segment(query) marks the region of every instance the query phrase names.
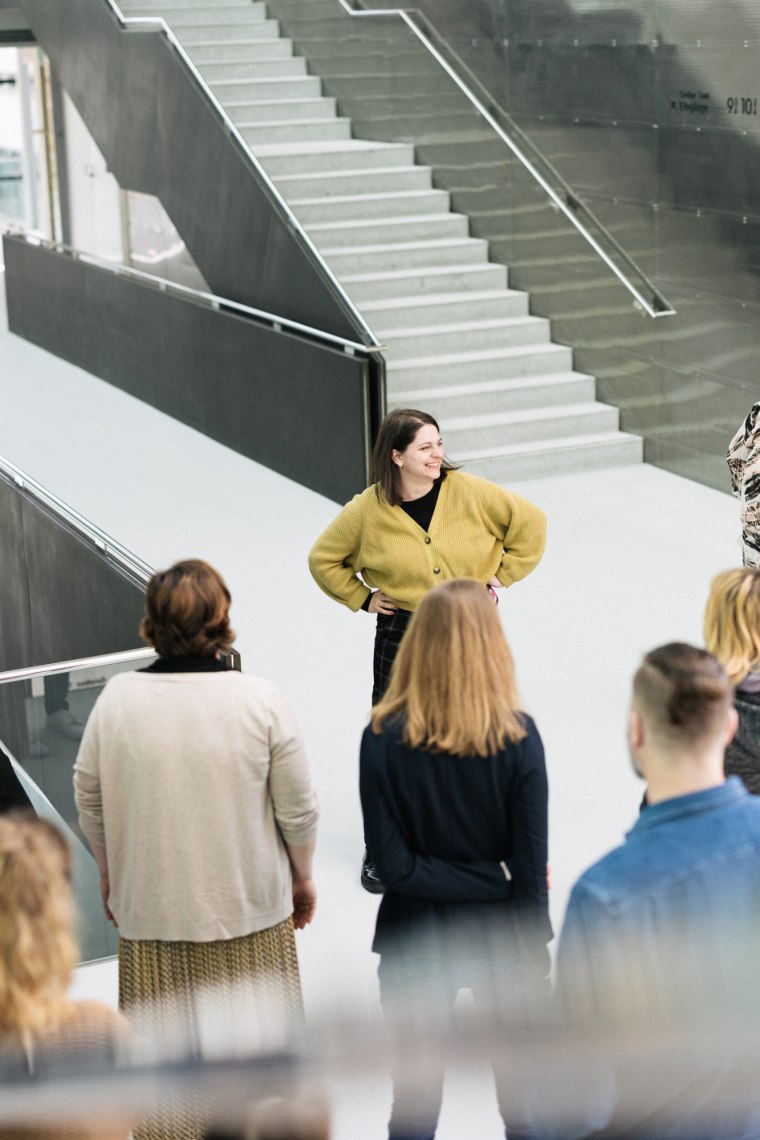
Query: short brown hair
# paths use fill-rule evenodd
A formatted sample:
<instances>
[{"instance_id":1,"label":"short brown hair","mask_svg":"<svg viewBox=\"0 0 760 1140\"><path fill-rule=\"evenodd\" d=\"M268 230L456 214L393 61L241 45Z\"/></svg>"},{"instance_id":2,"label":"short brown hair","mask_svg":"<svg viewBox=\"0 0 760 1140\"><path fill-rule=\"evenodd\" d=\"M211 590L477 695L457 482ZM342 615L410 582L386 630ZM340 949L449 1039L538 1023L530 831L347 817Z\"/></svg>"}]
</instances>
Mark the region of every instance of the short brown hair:
<instances>
[{"instance_id":1,"label":"short brown hair","mask_svg":"<svg viewBox=\"0 0 760 1140\"><path fill-rule=\"evenodd\" d=\"M155 572L147 585L145 600L145 613L140 626L140 636L163 656L183 656L188 655L212 657L219 651L229 651L236 636L229 623L230 592L220 574L206 562L198 559L190 559L177 562L167 570Z\"/></svg>"},{"instance_id":2,"label":"short brown hair","mask_svg":"<svg viewBox=\"0 0 760 1140\"><path fill-rule=\"evenodd\" d=\"M711 653L684 643L669 643L648 653L635 675L633 684L634 704L651 723L658 735L672 743L694 744L719 732L733 698L732 688L724 669Z\"/></svg>"},{"instance_id":3,"label":"short brown hair","mask_svg":"<svg viewBox=\"0 0 760 1140\"><path fill-rule=\"evenodd\" d=\"M402 738L406 744L433 752L486 756L496 753L509 741L516 742L527 736L524 721L518 709L517 688L513 660L496 609L484 585L472 579L455 579L434 588L424 596L400 645L386 693L372 712L372 729L378 734L388 719L403 718Z\"/></svg>"},{"instance_id":4,"label":"short brown hair","mask_svg":"<svg viewBox=\"0 0 760 1140\"><path fill-rule=\"evenodd\" d=\"M370 485L375 485L378 496L382 494L392 507L401 504L399 468L392 458L392 451L403 452L411 444L420 428L427 424L431 425L440 433L439 425L432 415L415 409L404 408L391 411L382 422L373 448L370 465ZM440 479L444 479L448 471L457 468L445 457L441 465Z\"/></svg>"}]
</instances>

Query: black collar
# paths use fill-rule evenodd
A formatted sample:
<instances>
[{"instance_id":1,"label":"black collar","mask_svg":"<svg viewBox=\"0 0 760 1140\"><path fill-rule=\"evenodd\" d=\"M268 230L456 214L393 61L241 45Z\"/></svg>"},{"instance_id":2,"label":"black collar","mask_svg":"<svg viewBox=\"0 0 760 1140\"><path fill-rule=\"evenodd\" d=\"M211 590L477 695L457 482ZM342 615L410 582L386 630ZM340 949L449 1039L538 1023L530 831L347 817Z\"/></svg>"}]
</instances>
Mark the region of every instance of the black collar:
<instances>
[{"instance_id":1,"label":"black collar","mask_svg":"<svg viewBox=\"0 0 760 1140\"><path fill-rule=\"evenodd\" d=\"M138 671L148 673L182 673L215 672L226 671L226 667L223 662L213 657L206 657L190 655L184 656L161 656L149 666Z\"/></svg>"}]
</instances>

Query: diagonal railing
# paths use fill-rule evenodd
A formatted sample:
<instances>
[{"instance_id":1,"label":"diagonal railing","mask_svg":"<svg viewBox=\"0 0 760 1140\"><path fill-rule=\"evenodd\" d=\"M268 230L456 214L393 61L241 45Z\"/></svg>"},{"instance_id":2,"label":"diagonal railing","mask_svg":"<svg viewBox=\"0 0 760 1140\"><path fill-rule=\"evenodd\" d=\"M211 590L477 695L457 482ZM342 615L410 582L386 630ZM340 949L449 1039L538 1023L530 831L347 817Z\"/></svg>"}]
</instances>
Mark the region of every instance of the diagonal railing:
<instances>
[{"instance_id":1,"label":"diagonal railing","mask_svg":"<svg viewBox=\"0 0 760 1140\"><path fill-rule=\"evenodd\" d=\"M654 319L676 315L676 310L625 249L597 218L532 142L501 108L496 107L481 83L438 32L427 17L419 9L355 7L349 0L336 0L340 7L352 18L398 17L421 45L456 85L472 107L492 129L512 155L631 295L641 312ZM582 213L603 237L604 245L580 219ZM605 247L612 249L629 272L624 272ZM549 174L549 179L538 169L539 165ZM513 134L521 139L518 145ZM533 158L528 157L527 150L531 151Z\"/></svg>"}]
</instances>

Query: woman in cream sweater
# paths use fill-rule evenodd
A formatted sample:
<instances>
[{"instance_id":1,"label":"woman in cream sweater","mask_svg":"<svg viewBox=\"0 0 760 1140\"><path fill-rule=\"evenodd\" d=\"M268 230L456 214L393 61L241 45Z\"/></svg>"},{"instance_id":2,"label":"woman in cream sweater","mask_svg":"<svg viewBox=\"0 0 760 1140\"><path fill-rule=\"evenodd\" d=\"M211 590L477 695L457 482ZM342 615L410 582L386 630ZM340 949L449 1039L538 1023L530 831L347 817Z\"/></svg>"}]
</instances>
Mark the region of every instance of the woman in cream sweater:
<instances>
[{"instance_id":1,"label":"woman in cream sweater","mask_svg":"<svg viewBox=\"0 0 760 1140\"><path fill-rule=\"evenodd\" d=\"M276 1004L286 1023L297 1024L301 1011L301 991L293 930L310 923L317 903L311 868L318 810L298 727L284 697L266 680L225 668L219 657L235 640L229 621L230 594L220 575L204 561L186 560L154 575L148 585L141 634L161 655L145 670L117 675L107 682L88 720L75 768L75 789L80 822L101 871L101 892L106 915L120 928L119 983L121 1007L130 1011L142 1005L159 1023L173 1022L193 1040L202 1006L199 991L212 989L216 1010L242 1008L263 993L269 1009ZM138 1139L202 1136L202 1121L179 1119L176 1112L170 1120L138 1130Z\"/></svg>"},{"instance_id":2,"label":"woman in cream sweater","mask_svg":"<svg viewBox=\"0 0 760 1140\"><path fill-rule=\"evenodd\" d=\"M492 591L509 586L531 573L544 552L546 519L542 510L527 500L487 480L456 469L446 460L438 423L430 414L413 409L397 409L387 415L380 428L371 459L371 485L351 500L316 541L309 555L309 567L316 582L328 596L355 611L362 609L377 615L372 703L376 704L385 692L395 656L411 616L426 592L443 581L463 577L474 578ZM366 858L361 877L366 890L383 890Z\"/></svg>"}]
</instances>

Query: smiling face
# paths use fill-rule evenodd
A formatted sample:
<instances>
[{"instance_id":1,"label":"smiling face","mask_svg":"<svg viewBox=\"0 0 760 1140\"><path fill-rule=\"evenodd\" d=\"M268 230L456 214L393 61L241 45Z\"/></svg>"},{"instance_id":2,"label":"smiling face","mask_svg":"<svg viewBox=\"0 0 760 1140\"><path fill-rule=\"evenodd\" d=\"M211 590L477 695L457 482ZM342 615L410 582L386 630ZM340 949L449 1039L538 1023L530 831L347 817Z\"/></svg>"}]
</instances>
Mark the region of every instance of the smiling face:
<instances>
[{"instance_id":1,"label":"smiling face","mask_svg":"<svg viewBox=\"0 0 760 1140\"><path fill-rule=\"evenodd\" d=\"M444 452L442 441L438 429L432 424L423 424L419 428L410 444L402 451L392 450L392 459L399 469L404 491L414 491L417 495L404 497L415 497L425 492L440 475Z\"/></svg>"}]
</instances>

